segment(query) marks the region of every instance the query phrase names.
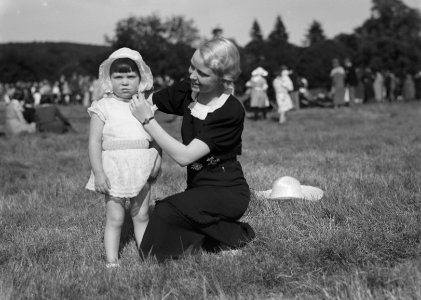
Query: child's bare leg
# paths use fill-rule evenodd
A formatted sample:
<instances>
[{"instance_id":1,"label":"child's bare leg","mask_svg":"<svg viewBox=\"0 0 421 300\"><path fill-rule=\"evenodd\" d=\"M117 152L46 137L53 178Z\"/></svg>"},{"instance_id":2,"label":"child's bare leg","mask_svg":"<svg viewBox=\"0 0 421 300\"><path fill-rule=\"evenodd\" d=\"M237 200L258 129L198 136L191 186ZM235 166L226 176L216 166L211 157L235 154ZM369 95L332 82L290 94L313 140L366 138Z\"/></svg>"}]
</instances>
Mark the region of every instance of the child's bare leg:
<instances>
[{"instance_id":1,"label":"child's bare leg","mask_svg":"<svg viewBox=\"0 0 421 300\"><path fill-rule=\"evenodd\" d=\"M112 197L106 195L106 222L104 236L104 241L106 256L107 263L118 263L118 254L121 232L122 227L124 222L125 210L124 206L118 201L114 201ZM115 200L120 199L118 198L114 198Z\"/></svg>"},{"instance_id":2,"label":"child's bare leg","mask_svg":"<svg viewBox=\"0 0 421 300\"><path fill-rule=\"evenodd\" d=\"M131 214L133 222L135 238L136 238L137 246L139 248L141 242L149 220L149 215L150 189L150 184L147 182L137 197L132 198L131 203Z\"/></svg>"}]
</instances>

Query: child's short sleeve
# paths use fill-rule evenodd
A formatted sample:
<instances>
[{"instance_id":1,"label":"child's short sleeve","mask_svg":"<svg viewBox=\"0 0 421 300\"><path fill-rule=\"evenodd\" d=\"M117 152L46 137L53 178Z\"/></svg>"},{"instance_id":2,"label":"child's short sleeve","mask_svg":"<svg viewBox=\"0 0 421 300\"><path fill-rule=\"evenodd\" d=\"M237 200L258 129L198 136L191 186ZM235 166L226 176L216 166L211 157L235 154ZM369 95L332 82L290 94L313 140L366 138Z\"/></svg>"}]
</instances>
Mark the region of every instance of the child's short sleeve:
<instances>
[{"instance_id":1,"label":"child's short sleeve","mask_svg":"<svg viewBox=\"0 0 421 300\"><path fill-rule=\"evenodd\" d=\"M100 101L94 101L88 109L88 111L87 109L89 115L92 116L93 113L98 115L98 116L104 123L106 120L106 115L104 107L101 105Z\"/></svg>"}]
</instances>

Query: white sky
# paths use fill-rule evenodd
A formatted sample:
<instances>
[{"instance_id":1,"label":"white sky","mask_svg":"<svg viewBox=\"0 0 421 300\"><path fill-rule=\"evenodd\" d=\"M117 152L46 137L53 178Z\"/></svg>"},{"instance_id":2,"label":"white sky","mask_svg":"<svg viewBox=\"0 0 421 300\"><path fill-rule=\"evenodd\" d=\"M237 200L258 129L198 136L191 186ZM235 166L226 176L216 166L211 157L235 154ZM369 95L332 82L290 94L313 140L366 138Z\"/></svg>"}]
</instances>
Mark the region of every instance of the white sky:
<instances>
[{"instance_id":1,"label":"white sky","mask_svg":"<svg viewBox=\"0 0 421 300\"><path fill-rule=\"evenodd\" d=\"M212 29L218 25L224 29L224 36L235 39L239 44L243 46L250 41L250 29L255 18L260 25L265 38L274 27L276 16L280 15L285 25L292 43L301 45L306 32L313 20L320 21L327 37L331 38L339 33L351 33L354 28L360 25L369 17L372 4L371 0L195 0L0 0L0 42L63 41L94 44L105 44L104 34L113 37L116 22L131 16L147 16L157 12L163 19L173 15L182 15L187 19L192 19L203 37L210 37ZM421 0L403 0L409 7L421 9Z\"/></svg>"}]
</instances>

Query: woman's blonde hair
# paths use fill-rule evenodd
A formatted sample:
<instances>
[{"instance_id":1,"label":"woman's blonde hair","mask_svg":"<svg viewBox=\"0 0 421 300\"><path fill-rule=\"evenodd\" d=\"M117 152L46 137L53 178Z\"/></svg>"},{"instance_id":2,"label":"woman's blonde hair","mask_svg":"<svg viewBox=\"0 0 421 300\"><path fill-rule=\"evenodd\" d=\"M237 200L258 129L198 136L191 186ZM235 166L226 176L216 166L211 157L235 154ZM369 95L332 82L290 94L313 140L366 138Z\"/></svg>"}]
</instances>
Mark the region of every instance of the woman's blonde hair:
<instances>
[{"instance_id":1,"label":"woman's blonde hair","mask_svg":"<svg viewBox=\"0 0 421 300\"><path fill-rule=\"evenodd\" d=\"M240 62L240 55L238 50L236 46L229 40L224 38L218 37L205 42L199 47L199 51L204 61L205 65L213 71L217 75L222 79L231 82L235 81L241 73Z\"/></svg>"}]
</instances>

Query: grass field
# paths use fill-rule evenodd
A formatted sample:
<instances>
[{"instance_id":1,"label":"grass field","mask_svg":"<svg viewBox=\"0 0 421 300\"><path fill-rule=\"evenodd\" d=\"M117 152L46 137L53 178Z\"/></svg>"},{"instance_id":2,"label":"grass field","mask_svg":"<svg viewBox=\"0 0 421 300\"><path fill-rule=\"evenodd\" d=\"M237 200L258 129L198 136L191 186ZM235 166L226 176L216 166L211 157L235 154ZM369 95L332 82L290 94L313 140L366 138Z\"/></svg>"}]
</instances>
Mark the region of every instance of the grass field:
<instances>
[{"instance_id":1,"label":"grass field","mask_svg":"<svg viewBox=\"0 0 421 300\"><path fill-rule=\"evenodd\" d=\"M121 245L122 266L115 270L106 270L102 240L105 210L102 196L83 190L90 171L87 150L89 117L83 107L61 107L63 113L69 117L79 133L59 136L44 134L29 135L10 139L0 138L0 299L288 299L421 299L421 102L404 103L363 105L338 110L328 109L308 109L289 112L287 125L279 126L275 120L256 121L246 120L243 138L243 154L240 158L250 187L255 190L269 189L273 180L284 175L294 176L304 184L319 186L326 193L320 202L289 201L273 202L253 196L250 207L243 219L251 223L258 237L237 256L226 256L206 253L160 264L140 261L128 221ZM153 189L153 199L159 199L183 189L185 171L164 155L162 174ZM160 115L161 123L175 136L179 136L180 119L169 124L167 116Z\"/></svg>"}]
</instances>

